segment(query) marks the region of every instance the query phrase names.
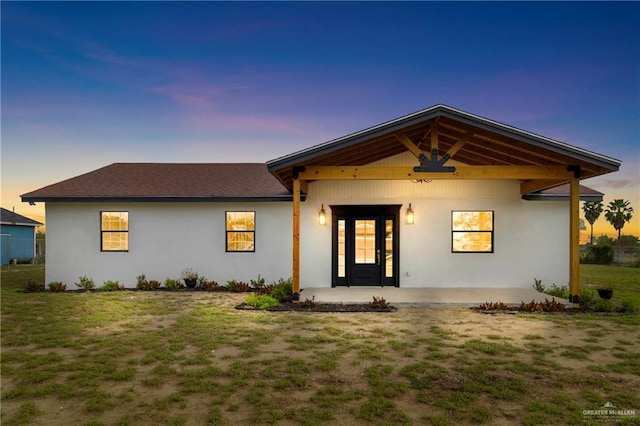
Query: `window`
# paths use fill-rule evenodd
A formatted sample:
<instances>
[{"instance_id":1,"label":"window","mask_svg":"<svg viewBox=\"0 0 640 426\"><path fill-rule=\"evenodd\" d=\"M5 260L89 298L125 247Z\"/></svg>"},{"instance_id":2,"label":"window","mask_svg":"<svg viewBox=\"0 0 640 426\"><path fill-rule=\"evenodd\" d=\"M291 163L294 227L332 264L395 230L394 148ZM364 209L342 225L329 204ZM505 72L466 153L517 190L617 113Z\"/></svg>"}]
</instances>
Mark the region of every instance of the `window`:
<instances>
[{"instance_id":1,"label":"window","mask_svg":"<svg viewBox=\"0 0 640 426\"><path fill-rule=\"evenodd\" d=\"M129 247L129 229L128 212L101 212L101 251L128 251Z\"/></svg>"},{"instance_id":2,"label":"window","mask_svg":"<svg viewBox=\"0 0 640 426\"><path fill-rule=\"evenodd\" d=\"M255 212L226 212L226 252L255 252Z\"/></svg>"},{"instance_id":3,"label":"window","mask_svg":"<svg viewBox=\"0 0 640 426\"><path fill-rule=\"evenodd\" d=\"M493 253L493 211L452 211L452 252L457 253Z\"/></svg>"}]
</instances>

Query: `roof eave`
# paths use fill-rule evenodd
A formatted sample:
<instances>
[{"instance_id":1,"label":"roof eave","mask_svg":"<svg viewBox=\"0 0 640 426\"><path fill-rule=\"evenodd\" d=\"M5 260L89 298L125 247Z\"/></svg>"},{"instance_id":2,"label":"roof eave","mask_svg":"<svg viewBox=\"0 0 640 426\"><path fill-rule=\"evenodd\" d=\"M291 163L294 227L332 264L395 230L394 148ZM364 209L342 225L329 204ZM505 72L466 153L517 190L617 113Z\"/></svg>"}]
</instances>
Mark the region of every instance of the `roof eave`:
<instances>
[{"instance_id":1,"label":"roof eave","mask_svg":"<svg viewBox=\"0 0 640 426\"><path fill-rule=\"evenodd\" d=\"M522 199L529 201L569 201L571 197L567 194L534 194L526 194L522 195ZM603 194L584 194L580 196L580 201L587 202L603 202Z\"/></svg>"},{"instance_id":2,"label":"roof eave","mask_svg":"<svg viewBox=\"0 0 640 426\"><path fill-rule=\"evenodd\" d=\"M599 154L507 125L444 105L441 104L389 121L368 128L294 153L271 160L266 163L269 172L274 173L285 168L301 164L317 156L330 153L338 149L343 149L375 137L390 133L408 126L440 117L444 117L461 122L488 131L519 140L546 149L575 158L578 161L582 161L602 167L611 172L618 171L621 164L619 160Z\"/></svg>"},{"instance_id":3,"label":"roof eave","mask_svg":"<svg viewBox=\"0 0 640 426\"><path fill-rule=\"evenodd\" d=\"M283 195L255 196L241 196L237 197L233 196L159 196L155 197L151 196L58 196L23 196L21 201L30 203L41 202L137 202L291 202L293 197L290 193Z\"/></svg>"}]
</instances>

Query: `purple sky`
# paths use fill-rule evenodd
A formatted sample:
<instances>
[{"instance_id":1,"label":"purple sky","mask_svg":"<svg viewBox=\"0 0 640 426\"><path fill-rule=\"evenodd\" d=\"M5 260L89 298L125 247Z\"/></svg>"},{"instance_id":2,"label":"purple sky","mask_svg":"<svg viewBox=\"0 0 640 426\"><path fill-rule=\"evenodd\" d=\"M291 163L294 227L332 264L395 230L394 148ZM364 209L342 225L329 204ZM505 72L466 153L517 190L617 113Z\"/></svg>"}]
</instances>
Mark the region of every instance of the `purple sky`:
<instances>
[{"instance_id":1,"label":"purple sky","mask_svg":"<svg viewBox=\"0 0 640 426\"><path fill-rule=\"evenodd\" d=\"M606 193L605 203L614 198L628 198L640 219L640 4L615 2L460 3L456 2L346 3L90 2L2 2L2 206L43 221L42 205L32 207L20 202L18 195L114 162L262 162L440 103L622 160L622 172L583 182Z\"/></svg>"}]
</instances>

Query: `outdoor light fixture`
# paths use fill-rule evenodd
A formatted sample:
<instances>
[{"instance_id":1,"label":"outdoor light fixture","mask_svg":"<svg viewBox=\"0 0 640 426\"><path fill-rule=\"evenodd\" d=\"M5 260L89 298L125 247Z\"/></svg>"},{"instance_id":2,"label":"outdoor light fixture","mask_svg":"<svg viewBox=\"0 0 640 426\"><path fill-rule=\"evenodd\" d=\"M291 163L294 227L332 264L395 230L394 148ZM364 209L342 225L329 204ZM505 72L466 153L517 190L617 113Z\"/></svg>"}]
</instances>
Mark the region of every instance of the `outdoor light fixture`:
<instances>
[{"instance_id":1,"label":"outdoor light fixture","mask_svg":"<svg viewBox=\"0 0 640 426\"><path fill-rule=\"evenodd\" d=\"M412 225L410 224L414 224L414 212L412 209L411 204L410 202L408 209L407 207L406 216L406 223Z\"/></svg>"},{"instance_id":2,"label":"outdoor light fixture","mask_svg":"<svg viewBox=\"0 0 640 426\"><path fill-rule=\"evenodd\" d=\"M321 209L319 212L318 216L318 220L320 225L326 225L326 212L325 212L323 204L322 205Z\"/></svg>"}]
</instances>

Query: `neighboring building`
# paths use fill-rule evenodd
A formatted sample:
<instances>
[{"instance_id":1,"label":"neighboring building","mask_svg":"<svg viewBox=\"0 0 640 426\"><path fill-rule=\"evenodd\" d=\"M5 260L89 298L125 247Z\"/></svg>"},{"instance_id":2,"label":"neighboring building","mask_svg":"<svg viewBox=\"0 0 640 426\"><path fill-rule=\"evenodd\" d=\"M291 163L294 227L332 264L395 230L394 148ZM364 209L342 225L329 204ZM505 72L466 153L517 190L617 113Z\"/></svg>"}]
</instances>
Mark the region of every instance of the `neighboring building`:
<instances>
[{"instance_id":1,"label":"neighboring building","mask_svg":"<svg viewBox=\"0 0 640 426\"><path fill-rule=\"evenodd\" d=\"M0 251L1 262L3 266L13 260L20 261L34 261L36 257L36 244L35 231L36 227L43 224L21 215L0 207L0 234L1 242Z\"/></svg>"},{"instance_id":2,"label":"neighboring building","mask_svg":"<svg viewBox=\"0 0 640 426\"><path fill-rule=\"evenodd\" d=\"M157 280L175 276L186 266L220 282L232 279L248 280L260 274L270 281L293 276L295 288L332 286L473 287L531 287L534 278L560 285L570 283L572 299L579 294L578 264L580 180L619 170L620 161L442 105L438 105L263 164L116 164L22 195L23 202L46 202L47 244L46 280L72 283L82 274L97 281L116 280L132 285L140 273Z\"/></svg>"}]
</instances>

